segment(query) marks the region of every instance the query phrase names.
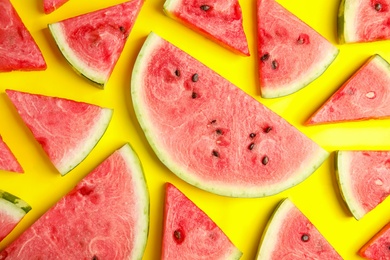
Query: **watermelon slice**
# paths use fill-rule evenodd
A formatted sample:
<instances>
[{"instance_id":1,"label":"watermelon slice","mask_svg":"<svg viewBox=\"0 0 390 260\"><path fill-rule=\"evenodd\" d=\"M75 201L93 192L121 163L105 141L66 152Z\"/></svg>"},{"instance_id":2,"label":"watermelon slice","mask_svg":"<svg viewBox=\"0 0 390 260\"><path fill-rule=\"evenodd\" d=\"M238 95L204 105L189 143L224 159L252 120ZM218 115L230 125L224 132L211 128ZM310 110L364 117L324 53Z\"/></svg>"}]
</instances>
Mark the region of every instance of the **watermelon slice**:
<instances>
[{"instance_id":1,"label":"watermelon slice","mask_svg":"<svg viewBox=\"0 0 390 260\"><path fill-rule=\"evenodd\" d=\"M192 259L196 260L203 259L219 259L223 260L234 259L240 259L242 254L240 250L235 247L229 239L217 225L199 208L188 198L172 184L167 183L166 188L163 235L162 248L162 255L161 259L165 260L176 259Z\"/></svg>"},{"instance_id":2,"label":"watermelon slice","mask_svg":"<svg viewBox=\"0 0 390 260\"><path fill-rule=\"evenodd\" d=\"M389 249L390 243L390 223L388 223L363 246L359 251L359 255L367 259L374 260L385 260L390 258L390 253Z\"/></svg>"},{"instance_id":3,"label":"watermelon slice","mask_svg":"<svg viewBox=\"0 0 390 260\"><path fill-rule=\"evenodd\" d=\"M145 42L136 61L131 82L133 104L139 121L150 144L162 162L173 172L181 178L198 187L217 194L242 197L257 197L271 195L282 191L299 183L309 176L328 157L328 153L279 116L203 64L152 32Z\"/></svg>"},{"instance_id":4,"label":"watermelon slice","mask_svg":"<svg viewBox=\"0 0 390 260\"><path fill-rule=\"evenodd\" d=\"M46 14L50 14L51 13L60 7L64 4L70 0L43 0L44 11Z\"/></svg>"},{"instance_id":5,"label":"watermelon slice","mask_svg":"<svg viewBox=\"0 0 390 260\"><path fill-rule=\"evenodd\" d=\"M390 39L390 0L361 0L357 1L353 0L342 0L340 3L338 18L338 35L340 43L346 43L367 42Z\"/></svg>"},{"instance_id":6,"label":"watermelon slice","mask_svg":"<svg viewBox=\"0 0 390 260\"><path fill-rule=\"evenodd\" d=\"M3 140L1 136L0 137L0 170L2 170L16 172L22 173L23 171L22 167L21 166L9 148Z\"/></svg>"},{"instance_id":7,"label":"watermelon slice","mask_svg":"<svg viewBox=\"0 0 390 260\"><path fill-rule=\"evenodd\" d=\"M256 260L265 259L295 259L299 260L304 259L333 259L331 260L343 259L304 214L294 205L292 201L287 198L280 203L271 217L266 227L261 240Z\"/></svg>"},{"instance_id":8,"label":"watermelon slice","mask_svg":"<svg viewBox=\"0 0 390 260\"><path fill-rule=\"evenodd\" d=\"M63 198L4 250L0 254L0 259L14 260L37 259L142 259L147 240L149 221L149 195L139 159L129 145L125 145L110 156L86 177L67 195Z\"/></svg>"},{"instance_id":9,"label":"watermelon slice","mask_svg":"<svg viewBox=\"0 0 390 260\"><path fill-rule=\"evenodd\" d=\"M74 69L80 74L99 86L103 88L107 82L118 60L144 1L142 0L134 0L106 8L51 24L48 26L53 37L61 52Z\"/></svg>"},{"instance_id":10,"label":"watermelon slice","mask_svg":"<svg viewBox=\"0 0 390 260\"><path fill-rule=\"evenodd\" d=\"M0 190L0 242L9 234L22 219L31 209L29 205L21 199L7 192ZM0 254L0 259L2 259L1 256Z\"/></svg>"},{"instance_id":11,"label":"watermelon slice","mask_svg":"<svg viewBox=\"0 0 390 260\"><path fill-rule=\"evenodd\" d=\"M362 218L366 214L372 210L386 198L390 193L390 181L388 177L390 169L390 151L338 151L336 158L336 171L341 193L347 205L354 217L358 220Z\"/></svg>"},{"instance_id":12,"label":"watermelon slice","mask_svg":"<svg viewBox=\"0 0 390 260\"><path fill-rule=\"evenodd\" d=\"M29 128L34 136L48 156L51 161L61 174L64 175L78 165L90 152L95 146L102 136L107 128L111 119L113 111L107 108L102 108L98 106L81 102L60 98L27 93L11 90L6 90L7 95L11 100L23 120Z\"/></svg>"},{"instance_id":13,"label":"watermelon slice","mask_svg":"<svg viewBox=\"0 0 390 260\"><path fill-rule=\"evenodd\" d=\"M250 55L247 41L243 26L242 12L238 0L208 0L204 1L196 0L166 0L164 7L165 13L170 17L182 23L188 27L236 53L247 56Z\"/></svg>"},{"instance_id":14,"label":"watermelon slice","mask_svg":"<svg viewBox=\"0 0 390 260\"><path fill-rule=\"evenodd\" d=\"M341 87L307 120L306 125L320 124L362 120L382 118L386 118L390 117L390 96L387 94L390 90L390 64L378 55L374 55L347 81Z\"/></svg>"},{"instance_id":15,"label":"watermelon slice","mask_svg":"<svg viewBox=\"0 0 390 260\"><path fill-rule=\"evenodd\" d=\"M326 39L305 23L274 0L258 0L257 5L257 10L258 50L259 60L258 64L261 93L262 97L267 98L274 98L291 94L303 88L321 75L333 61L338 54L339 50Z\"/></svg>"},{"instance_id":16,"label":"watermelon slice","mask_svg":"<svg viewBox=\"0 0 390 260\"><path fill-rule=\"evenodd\" d=\"M47 67L46 63L39 48L27 28L26 28L18 14L9 0L0 0L0 72L3 72L19 70L24 71L45 70Z\"/></svg>"}]
</instances>

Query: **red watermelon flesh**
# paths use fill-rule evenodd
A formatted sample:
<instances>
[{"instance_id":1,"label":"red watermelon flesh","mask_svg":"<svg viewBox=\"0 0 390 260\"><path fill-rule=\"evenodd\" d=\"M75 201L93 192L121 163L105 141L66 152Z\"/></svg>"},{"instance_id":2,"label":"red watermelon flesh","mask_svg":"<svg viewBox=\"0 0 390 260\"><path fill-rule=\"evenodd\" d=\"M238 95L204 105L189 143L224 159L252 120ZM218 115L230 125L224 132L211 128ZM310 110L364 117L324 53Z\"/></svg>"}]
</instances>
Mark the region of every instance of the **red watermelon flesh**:
<instances>
[{"instance_id":1,"label":"red watermelon flesh","mask_svg":"<svg viewBox=\"0 0 390 260\"><path fill-rule=\"evenodd\" d=\"M320 76L334 60L338 54L338 49L312 28L282 6L274 0L258 0L257 5L258 54L260 58L258 62L261 93L262 97L267 98L274 98L291 94L299 90L307 85Z\"/></svg>"},{"instance_id":2,"label":"red watermelon flesh","mask_svg":"<svg viewBox=\"0 0 390 260\"><path fill-rule=\"evenodd\" d=\"M62 98L45 96L37 94L33 94L11 90L6 90L7 95L11 100L23 120L48 156L51 161L61 174L64 175L78 165L90 152L95 146L103 135L108 126L112 116L112 110L94 105Z\"/></svg>"},{"instance_id":3,"label":"red watermelon flesh","mask_svg":"<svg viewBox=\"0 0 390 260\"><path fill-rule=\"evenodd\" d=\"M0 170L3 170L17 172L21 173L24 171L23 170L21 166L9 148L3 140L1 136L0 137Z\"/></svg>"},{"instance_id":4,"label":"red watermelon flesh","mask_svg":"<svg viewBox=\"0 0 390 260\"><path fill-rule=\"evenodd\" d=\"M388 94L390 90L390 64L379 55L374 55L319 108L307 121L306 125L331 123L362 120L382 118L386 118L390 117L390 95Z\"/></svg>"},{"instance_id":5,"label":"red watermelon flesh","mask_svg":"<svg viewBox=\"0 0 390 260\"><path fill-rule=\"evenodd\" d=\"M256 197L272 195L295 185L307 178L328 157L328 153L279 116L251 97L203 64L152 32L144 44L134 67L131 86L133 103L137 117L150 144L162 162L173 172L181 178L198 187L221 195L245 197Z\"/></svg>"},{"instance_id":6,"label":"red watermelon flesh","mask_svg":"<svg viewBox=\"0 0 390 260\"><path fill-rule=\"evenodd\" d=\"M60 7L64 4L70 0L43 0L44 12L47 14L51 13Z\"/></svg>"},{"instance_id":7,"label":"red watermelon flesh","mask_svg":"<svg viewBox=\"0 0 390 260\"><path fill-rule=\"evenodd\" d=\"M374 260L386 260L390 258L390 252L389 248L390 244L390 223L388 223L363 246L359 251L359 255L367 259Z\"/></svg>"},{"instance_id":8,"label":"red watermelon flesh","mask_svg":"<svg viewBox=\"0 0 390 260\"><path fill-rule=\"evenodd\" d=\"M143 0L133 0L124 3L71 18L55 23L49 25L50 31L63 55L75 70L93 82L102 87L106 84L118 60L137 17L140 10L143 4Z\"/></svg>"},{"instance_id":9,"label":"red watermelon flesh","mask_svg":"<svg viewBox=\"0 0 390 260\"><path fill-rule=\"evenodd\" d=\"M232 243L229 239L223 232L209 217L178 189L173 185L167 182L166 187L164 214L163 240L162 243L162 255L161 259L165 260L176 259L198 260L219 259L223 260L234 259L239 259L242 254Z\"/></svg>"},{"instance_id":10,"label":"red watermelon flesh","mask_svg":"<svg viewBox=\"0 0 390 260\"><path fill-rule=\"evenodd\" d=\"M0 260L49 259L65 259L69 260L90 259L142 259L148 235L149 211L149 197L144 177L139 160L128 144L120 149L116 151L86 177L71 191L4 250L0 254Z\"/></svg>"},{"instance_id":11,"label":"red watermelon flesh","mask_svg":"<svg viewBox=\"0 0 390 260\"><path fill-rule=\"evenodd\" d=\"M262 236L256 260L267 259L287 259L291 260L314 259L333 259L331 260L343 259L329 243L326 239L302 212L294 205L292 201L288 199L284 199L278 206L270 219Z\"/></svg>"},{"instance_id":12,"label":"red watermelon flesh","mask_svg":"<svg viewBox=\"0 0 390 260\"><path fill-rule=\"evenodd\" d=\"M235 52L246 56L250 56L247 41L243 26L243 21L241 8L238 0L209 0L205 1L197 0L166 0L164 7L165 13L172 18L181 22L188 27L202 34L223 46Z\"/></svg>"},{"instance_id":13,"label":"red watermelon flesh","mask_svg":"<svg viewBox=\"0 0 390 260\"><path fill-rule=\"evenodd\" d=\"M3 72L19 70L24 71L41 70L45 70L47 67L46 63L39 48L14 8L10 0L0 0L0 72Z\"/></svg>"}]
</instances>

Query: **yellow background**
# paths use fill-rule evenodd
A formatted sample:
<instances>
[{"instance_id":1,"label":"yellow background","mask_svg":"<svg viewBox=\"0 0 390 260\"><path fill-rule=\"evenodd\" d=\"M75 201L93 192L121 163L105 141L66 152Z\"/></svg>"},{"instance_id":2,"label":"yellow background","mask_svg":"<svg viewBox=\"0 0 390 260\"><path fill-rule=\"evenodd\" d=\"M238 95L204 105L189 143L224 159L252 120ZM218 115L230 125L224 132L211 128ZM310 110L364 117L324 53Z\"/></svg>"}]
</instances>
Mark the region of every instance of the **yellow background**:
<instances>
[{"instance_id":1,"label":"yellow background","mask_svg":"<svg viewBox=\"0 0 390 260\"><path fill-rule=\"evenodd\" d=\"M0 74L0 132L26 172L22 174L0 171L0 188L21 197L34 208L0 245L1 249L19 234L75 185L81 179L117 148L128 142L134 147L142 162L150 194L150 232L144 259L156 259L160 258L164 191L164 182L172 182L212 218L243 253L243 260L254 258L266 223L278 202L288 196L304 213L330 242L344 259L360 259L356 252L368 239L390 220L390 199L386 201L358 222L353 218L341 199L334 173L334 151L342 149L390 149L390 120L383 120L305 127L302 123L368 58L377 52L390 61L390 49L388 41L366 44L341 45L337 44L337 24L338 0L278 0L281 4L310 25L340 49L340 53L334 62L322 76L301 91L283 98L265 100L260 97L256 69L256 0L240 0L244 19L244 26L252 56L244 57L234 54L167 17L161 10L165 0L146 0L117 65L104 90L98 89L74 72L59 52L47 28L47 24L124 1L118 0L107 1L103 0L71 0L52 14L44 15L41 0L12 0L13 4L42 51L49 69L42 72L13 72ZM146 36L152 30L198 59L279 114L331 153L329 159L309 178L297 186L279 194L264 198L243 199L223 197L205 192L180 180L159 161L149 146L135 117L130 95L130 81L133 64ZM8 88L83 101L114 109L114 115L106 133L92 152L79 166L63 177L56 171L15 111L4 92Z\"/></svg>"}]
</instances>

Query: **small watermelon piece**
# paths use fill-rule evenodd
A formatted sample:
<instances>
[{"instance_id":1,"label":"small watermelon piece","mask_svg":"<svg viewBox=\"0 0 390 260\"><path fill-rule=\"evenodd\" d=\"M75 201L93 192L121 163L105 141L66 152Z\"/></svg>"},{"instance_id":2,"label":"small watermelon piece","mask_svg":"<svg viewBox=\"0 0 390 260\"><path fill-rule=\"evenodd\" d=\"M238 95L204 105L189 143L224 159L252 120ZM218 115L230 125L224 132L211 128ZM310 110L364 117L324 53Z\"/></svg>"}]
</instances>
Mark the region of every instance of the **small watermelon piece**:
<instances>
[{"instance_id":1,"label":"small watermelon piece","mask_svg":"<svg viewBox=\"0 0 390 260\"><path fill-rule=\"evenodd\" d=\"M347 205L354 217L358 220L372 210L385 199L387 198L390 193L390 181L388 177L390 169L390 151L338 151L336 158L336 172L341 193Z\"/></svg>"},{"instance_id":2,"label":"small watermelon piece","mask_svg":"<svg viewBox=\"0 0 390 260\"><path fill-rule=\"evenodd\" d=\"M390 242L390 223L388 223L363 246L359 251L359 255L367 259L374 260L385 260L390 258L390 252L389 248Z\"/></svg>"},{"instance_id":3,"label":"small watermelon piece","mask_svg":"<svg viewBox=\"0 0 390 260\"><path fill-rule=\"evenodd\" d=\"M243 21L241 8L238 0L208 0L204 1L194 0L166 0L164 7L165 13L170 17L182 23L193 30L202 34L212 40L236 53L246 56L250 55L247 41L243 26Z\"/></svg>"},{"instance_id":4,"label":"small watermelon piece","mask_svg":"<svg viewBox=\"0 0 390 260\"><path fill-rule=\"evenodd\" d=\"M305 259L333 259L331 260L343 259L326 239L304 214L296 207L290 199L285 198L278 206L269 220L262 237L256 259L294 259L298 260Z\"/></svg>"},{"instance_id":5,"label":"small watermelon piece","mask_svg":"<svg viewBox=\"0 0 390 260\"><path fill-rule=\"evenodd\" d=\"M301 89L322 75L338 54L339 50L326 39L312 28L282 6L274 0L258 0L257 5L257 10L258 50L259 60L258 64L261 93L262 97L267 98L274 98L291 94Z\"/></svg>"},{"instance_id":6,"label":"small watermelon piece","mask_svg":"<svg viewBox=\"0 0 390 260\"><path fill-rule=\"evenodd\" d=\"M362 0L358 1L354 0L342 0L340 3L338 17L338 32L339 42L342 43L370 42L374 41L390 39L390 0Z\"/></svg>"},{"instance_id":7,"label":"small watermelon piece","mask_svg":"<svg viewBox=\"0 0 390 260\"><path fill-rule=\"evenodd\" d=\"M134 24L143 4L144 0L133 0L127 2L68 19L48 25L49 29L61 52L66 59L77 72L99 86L103 88L107 82L118 60Z\"/></svg>"},{"instance_id":8,"label":"small watermelon piece","mask_svg":"<svg viewBox=\"0 0 390 260\"><path fill-rule=\"evenodd\" d=\"M242 252L233 245L233 244L220 228L214 222L207 214L198 207L186 196L172 184L167 183L166 188L164 214L163 239L162 242L162 255L161 259L165 260L176 259L192 259L196 260L203 259L219 259L223 260L234 259L240 259Z\"/></svg>"},{"instance_id":9,"label":"small watermelon piece","mask_svg":"<svg viewBox=\"0 0 390 260\"><path fill-rule=\"evenodd\" d=\"M358 70L307 120L306 125L332 123L373 119L384 118L390 117L390 96L387 94L390 90L390 64L379 55L374 55Z\"/></svg>"},{"instance_id":10,"label":"small watermelon piece","mask_svg":"<svg viewBox=\"0 0 390 260\"><path fill-rule=\"evenodd\" d=\"M18 70L23 71L45 70L47 67L46 63L40 50L30 33L22 21L12 4L9 0L0 0L0 72L5 72Z\"/></svg>"},{"instance_id":11,"label":"small watermelon piece","mask_svg":"<svg viewBox=\"0 0 390 260\"><path fill-rule=\"evenodd\" d=\"M315 171L328 156L328 153L282 118L209 68L159 36L151 32L137 58L132 76L131 91L133 103L138 120L145 133L147 139L161 161L173 172L184 180L200 188L218 194L237 197L258 197L272 195L300 183Z\"/></svg>"},{"instance_id":12,"label":"small watermelon piece","mask_svg":"<svg viewBox=\"0 0 390 260\"><path fill-rule=\"evenodd\" d=\"M148 237L149 221L149 197L145 179L139 159L129 145L125 145L110 156L81 181L76 187L41 217L4 250L0 254L0 259L14 260L47 259L142 259Z\"/></svg>"},{"instance_id":13,"label":"small watermelon piece","mask_svg":"<svg viewBox=\"0 0 390 260\"><path fill-rule=\"evenodd\" d=\"M9 171L21 173L23 172L23 170L21 166L7 145L3 140L1 136L0 137L0 170L4 170Z\"/></svg>"},{"instance_id":14,"label":"small watermelon piece","mask_svg":"<svg viewBox=\"0 0 390 260\"><path fill-rule=\"evenodd\" d=\"M60 7L64 4L70 0L43 0L44 13L49 14L51 13Z\"/></svg>"},{"instance_id":15,"label":"small watermelon piece","mask_svg":"<svg viewBox=\"0 0 390 260\"><path fill-rule=\"evenodd\" d=\"M108 126L113 113L112 109L104 108L94 105L61 98L28 93L11 90L5 90L8 96L16 108L21 117L31 131L35 138L40 144L54 165L63 176L79 164L91 151L102 137Z\"/></svg>"}]
</instances>

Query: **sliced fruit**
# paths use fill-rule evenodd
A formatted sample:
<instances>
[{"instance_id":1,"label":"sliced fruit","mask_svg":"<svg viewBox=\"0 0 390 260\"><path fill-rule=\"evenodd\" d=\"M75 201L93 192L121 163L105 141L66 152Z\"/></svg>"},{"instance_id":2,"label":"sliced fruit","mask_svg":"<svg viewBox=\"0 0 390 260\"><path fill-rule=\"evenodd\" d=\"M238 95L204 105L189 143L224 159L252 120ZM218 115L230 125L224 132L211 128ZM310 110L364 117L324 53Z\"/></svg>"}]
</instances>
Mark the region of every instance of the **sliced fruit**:
<instances>
[{"instance_id":1,"label":"sliced fruit","mask_svg":"<svg viewBox=\"0 0 390 260\"><path fill-rule=\"evenodd\" d=\"M23 171L22 167L21 166L9 148L3 140L1 136L0 137L0 170L4 170L9 171L22 173Z\"/></svg>"},{"instance_id":2,"label":"sliced fruit","mask_svg":"<svg viewBox=\"0 0 390 260\"><path fill-rule=\"evenodd\" d=\"M385 260L390 258L390 223L388 223L363 246L359 251L359 255L367 259L374 260Z\"/></svg>"},{"instance_id":3,"label":"sliced fruit","mask_svg":"<svg viewBox=\"0 0 390 260\"><path fill-rule=\"evenodd\" d=\"M60 7L64 4L70 0L43 0L44 11L46 14L50 14L51 13Z\"/></svg>"}]
</instances>

